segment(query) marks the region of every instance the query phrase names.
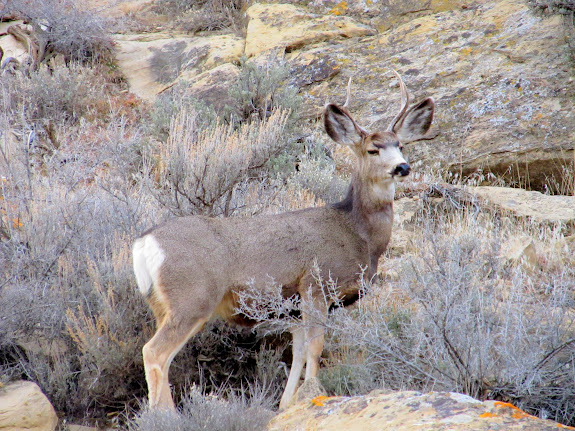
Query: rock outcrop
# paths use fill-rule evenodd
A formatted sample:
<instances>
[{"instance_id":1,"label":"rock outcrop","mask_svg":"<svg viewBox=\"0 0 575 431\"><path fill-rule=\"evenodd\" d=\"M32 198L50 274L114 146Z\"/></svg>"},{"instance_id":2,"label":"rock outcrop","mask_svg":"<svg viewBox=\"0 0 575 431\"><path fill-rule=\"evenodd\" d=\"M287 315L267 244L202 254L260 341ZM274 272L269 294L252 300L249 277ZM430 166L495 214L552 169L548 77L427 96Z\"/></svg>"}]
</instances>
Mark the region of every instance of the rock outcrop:
<instances>
[{"instance_id":1,"label":"rock outcrop","mask_svg":"<svg viewBox=\"0 0 575 431\"><path fill-rule=\"evenodd\" d=\"M152 100L161 92L179 80L192 81L202 73L227 63L239 61L244 49L244 41L234 36L228 35L219 35L200 38L186 35L176 35L165 33L156 33L149 35L120 35L116 37L116 54L118 63L130 86L131 91L144 99Z\"/></svg>"},{"instance_id":2,"label":"rock outcrop","mask_svg":"<svg viewBox=\"0 0 575 431\"><path fill-rule=\"evenodd\" d=\"M494 401L481 402L468 396L455 393L440 393L399 392L390 394L381 394L373 393L366 396L350 397L317 397L308 402L300 403L281 413L272 420L268 427L268 431L289 431L304 430L325 431L340 430L353 431L376 430L412 431L435 431L439 430L468 431L496 430L517 431L541 431L563 429L575 429L547 420L543 420L526 413L511 404Z\"/></svg>"},{"instance_id":3,"label":"rock outcrop","mask_svg":"<svg viewBox=\"0 0 575 431\"><path fill-rule=\"evenodd\" d=\"M575 198L568 196L561 196L545 195L539 192L513 188L501 187L492 187L485 186L481 187L467 187L466 190L479 198L483 205L489 206L507 214L519 217L526 217L538 222L561 222L575 224Z\"/></svg>"},{"instance_id":4,"label":"rock outcrop","mask_svg":"<svg viewBox=\"0 0 575 431\"><path fill-rule=\"evenodd\" d=\"M58 418L50 402L35 383L26 381L17 381L0 388L0 430L5 431L19 431L23 430L42 431L54 431L58 423Z\"/></svg>"},{"instance_id":5,"label":"rock outcrop","mask_svg":"<svg viewBox=\"0 0 575 431\"><path fill-rule=\"evenodd\" d=\"M271 49L281 48L284 52L291 52L319 42L336 41L345 38L366 36L375 34L375 30L352 19L344 16L310 14L303 9L289 4L255 4L246 11L249 19L246 38L245 54L250 57L263 53Z\"/></svg>"}]
</instances>

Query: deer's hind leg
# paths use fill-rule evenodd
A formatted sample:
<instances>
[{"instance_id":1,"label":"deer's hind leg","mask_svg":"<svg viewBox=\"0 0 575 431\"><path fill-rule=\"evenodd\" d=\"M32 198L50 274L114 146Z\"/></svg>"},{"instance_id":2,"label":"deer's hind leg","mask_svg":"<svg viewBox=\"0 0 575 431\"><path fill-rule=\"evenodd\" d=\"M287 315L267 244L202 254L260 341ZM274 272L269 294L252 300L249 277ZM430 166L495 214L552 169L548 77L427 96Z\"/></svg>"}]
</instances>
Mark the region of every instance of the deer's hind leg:
<instances>
[{"instance_id":1,"label":"deer's hind leg","mask_svg":"<svg viewBox=\"0 0 575 431\"><path fill-rule=\"evenodd\" d=\"M201 330L210 317L191 317L185 316L178 318L172 315L167 315L161 323L159 328L156 333L152 338L143 348L143 355L145 372L148 385L149 395L149 407L152 409L157 408L164 409L175 410L175 406L171 394L168 377L170 364L175 356L192 336Z\"/></svg>"}]
</instances>

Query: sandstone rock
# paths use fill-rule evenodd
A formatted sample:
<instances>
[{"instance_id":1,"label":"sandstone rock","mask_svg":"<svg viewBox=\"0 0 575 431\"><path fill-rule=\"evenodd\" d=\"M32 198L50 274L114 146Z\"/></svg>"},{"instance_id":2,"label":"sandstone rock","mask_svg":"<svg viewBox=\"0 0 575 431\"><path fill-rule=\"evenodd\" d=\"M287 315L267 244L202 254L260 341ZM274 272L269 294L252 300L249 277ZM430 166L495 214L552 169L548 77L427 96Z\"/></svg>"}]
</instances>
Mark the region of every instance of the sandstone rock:
<instances>
[{"instance_id":1,"label":"sandstone rock","mask_svg":"<svg viewBox=\"0 0 575 431\"><path fill-rule=\"evenodd\" d=\"M98 431L99 429L94 427L84 426L80 425L68 424L66 429L68 430L66 431Z\"/></svg>"},{"instance_id":2,"label":"sandstone rock","mask_svg":"<svg viewBox=\"0 0 575 431\"><path fill-rule=\"evenodd\" d=\"M422 16L452 10L460 9L465 6L468 2L457 0L390 0L383 3L379 14L374 21L379 31L383 32L401 24Z\"/></svg>"},{"instance_id":3,"label":"sandstone rock","mask_svg":"<svg viewBox=\"0 0 575 431\"><path fill-rule=\"evenodd\" d=\"M175 36L165 33L157 33L149 35L116 35L118 65L130 84L130 90L144 99L153 100L156 95L172 84L178 79L190 80L203 72L225 63L238 60L242 54L244 43L242 39L229 35L220 35L200 38L187 36Z\"/></svg>"},{"instance_id":4,"label":"sandstone rock","mask_svg":"<svg viewBox=\"0 0 575 431\"><path fill-rule=\"evenodd\" d=\"M465 175L494 173L513 180L529 178L529 186L539 188L553 175L561 177L563 165L572 165L575 134L572 126L575 116L575 88L572 84L573 74L569 64L569 49L564 37L565 27L560 16L536 16L522 0L476 1L467 8L456 8L410 20L376 36L367 36L358 41L344 41L316 46L314 50L327 52L340 66L341 72L331 80L327 93L317 94L315 103L319 110L327 98L341 100L349 76L354 76L352 112L373 128L385 127L398 110L399 92L389 69L393 67L401 74L415 101L430 94L437 102L435 126L440 133L437 139L408 144L405 152L411 161L446 167L453 172ZM312 97L318 92L311 87L307 92Z\"/></svg>"},{"instance_id":5,"label":"sandstone rock","mask_svg":"<svg viewBox=\"0 0 575 431\"><path fill-rule=\"evenodd\" d=\"M519 217L527 217L537 221L546 222L575 222L575 197L565 196L555 196L545 195L539 192L520 189L501 187L492 187L485 186L481 187L470 187L466 188L467 191L477 196L482 202L506 213Z\"/></svg>"},{"instance_id":6,"label":"sandstone rock","mask_svg":"<svg viewBox=\"0 0 575 431\"><path fill-rule=\"evenodd\" d=\"M246 11L249 18L246 39L245 54L250 57L275 48L282 48L289 52L321 41L370 35L376 33L369 27L359 23L348 17L330 15L326 16L316 15L307 12L303 9L289 4L255 4Z\"/></svg>"},{"instance_id":7,"label":"sandstone rock","mask_svg":"<svg viewBox=\"0 0 575 431\"><path fill-rule=\"evenodd\" d=\"M197 99L201 100L206 103L211 105L217 112L221 112L225 106L232 106L232 102L228 92L231 83L235 80L239 73L239 67L226 63L201 74L196 77L191 79L187 91Z\"/></svg>"},{"instance_id":8,"label":"sandstone rock","mask_svg":"<svg viewBox=\"0 0 575 431\"><path fill-rule=\"evenodd\" d=\"M0 42L0 46L4 52L3 59L4 60L9 57L13 57L20 62L24 61L28 56L28 52L25 46L19 41L11 35L6 33L9 27L16 25L22 25L24 21L11 21L9 22L0 22Z\"/></svg>"},{"instance_id":9,"label":"sandstone rock","mask_svg":"<svg viewBox=\"0 0 575 431\"><path fill-rule=\"evenodd\" d=\"M322 82L331 78L340 71L340 66L328 53L312 50L301 53L298 52L295 56L289 58L290 70L290 83L300 88L319 82Z\"/></svg>"},{"instance_id":10,"label":"sandstone rock","mask_svg":"<svg viewBox=\"0 0 575 431\"><path fill-rule=\"evenodd\" d=\"M523 264L527 269L537 268L538 264L537 254L535 244L532 238L524 236L517 238L513 238L502 246L502 257L504 261L511 265Z\"/></svg>"},{"instance_id":11,"label":"sandstone rock","mask_svg":"<svg viewBox=\"0 0 575 431\"><path fill-rule=\"evenodd\" d=\"M0 388L0 430L5 431L19 431L24 429L28 430L43 431L54 431L58 423L58 418L52 406L40 389L35 383L26 381L18 381Z\"/></svg>"},{"instance_id":12,"label":"sandstone rock","mask_svg":"<svg viewBox=\"0 0 575 431\"><path fill-rule=\"evenodd\" d=\"M294 399L294 403L309 401L317 397L326 396L327 393L316 376L303 382L296 392Z\"/></svg>"},{"instance_id":13,"label":"sandstone rock","mask_svg":"<svg viewBox=\"0 0 575 431\"><path fill-rule=\"evenodd\" d=\"M276 416L267 427L269 431L313 430L318 431L344 430L349 431L380 430L408 431L467 430L471 431L494 430L526 430L549 431L561 428L568 428L554 422L534 417L509 404L495 401L481 402L470 397L455 393L438 393L399 392L388 394L375 394L357 397L320 397L309 402L299 403Z\"/></svg>"}]
</instances>

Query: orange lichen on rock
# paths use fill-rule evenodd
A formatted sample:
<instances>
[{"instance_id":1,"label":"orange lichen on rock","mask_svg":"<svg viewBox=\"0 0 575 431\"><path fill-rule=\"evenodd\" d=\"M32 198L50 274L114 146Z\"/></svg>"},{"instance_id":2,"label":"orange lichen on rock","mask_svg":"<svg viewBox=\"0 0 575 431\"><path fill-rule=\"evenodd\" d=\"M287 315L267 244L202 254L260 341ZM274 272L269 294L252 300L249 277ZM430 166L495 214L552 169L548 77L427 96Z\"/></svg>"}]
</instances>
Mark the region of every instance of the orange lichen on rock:
<instances>
[{"instance_id":1,"label":"orange lichen on rock","mask_svg":"<svg viewBox=\"0 0 575 431\"><path fill-rule=\"evenodd\" d=\"M514 410L512 417L515 419L521 419L527 417L529 417L536 418L536 417L527 413L510 403L509 403L497 401L493 404L497 407L502 408L509 408Z\"/></svg>"},{"instance_id":2,"label":"orange lichen on rock","mask_svg":"<svg viewBox=\"0 0 575 431\"><path fill-rule=\"evenodd\" d=\"M327 396L322 395L317 397L316 397L311 400L312 404L313 404L316 406L324 406L324 401L330 398Z\"/></svg>"}]
</instances>

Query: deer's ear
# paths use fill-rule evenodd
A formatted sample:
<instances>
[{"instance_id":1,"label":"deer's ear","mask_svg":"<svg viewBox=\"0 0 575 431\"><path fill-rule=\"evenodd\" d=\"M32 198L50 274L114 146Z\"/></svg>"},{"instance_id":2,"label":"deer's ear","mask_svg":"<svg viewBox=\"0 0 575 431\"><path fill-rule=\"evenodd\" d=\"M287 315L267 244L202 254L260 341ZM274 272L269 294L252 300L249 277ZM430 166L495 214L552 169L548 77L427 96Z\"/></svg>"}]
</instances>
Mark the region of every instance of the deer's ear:
<instances>
[{"instance_id":1,"label":"deer's ear","mask_svg":"<svg viewBox=\"0 0 575 431\"><path fill-rule=\"evenodd\" d=\"M330 104L325 107L324 122L325 129L328 135L337 143L342 145L353 146L357 144L361 141L361 135L358 127L353 119L346 110L342 109L334 104Z\"/></svg>"},{"instance_id":2,"label":"deer's ear","mask_svg":"<svg viewBox=\"0 0 575 431\"><path fill-rule=\"evenodd\" d=\"M393 129L398 137L400 142L405 143L415 141L424 137L430 129L434 114L434 101L432 98L428 98L410 108L396 124Z\"/></svg>"}]
</instances>

